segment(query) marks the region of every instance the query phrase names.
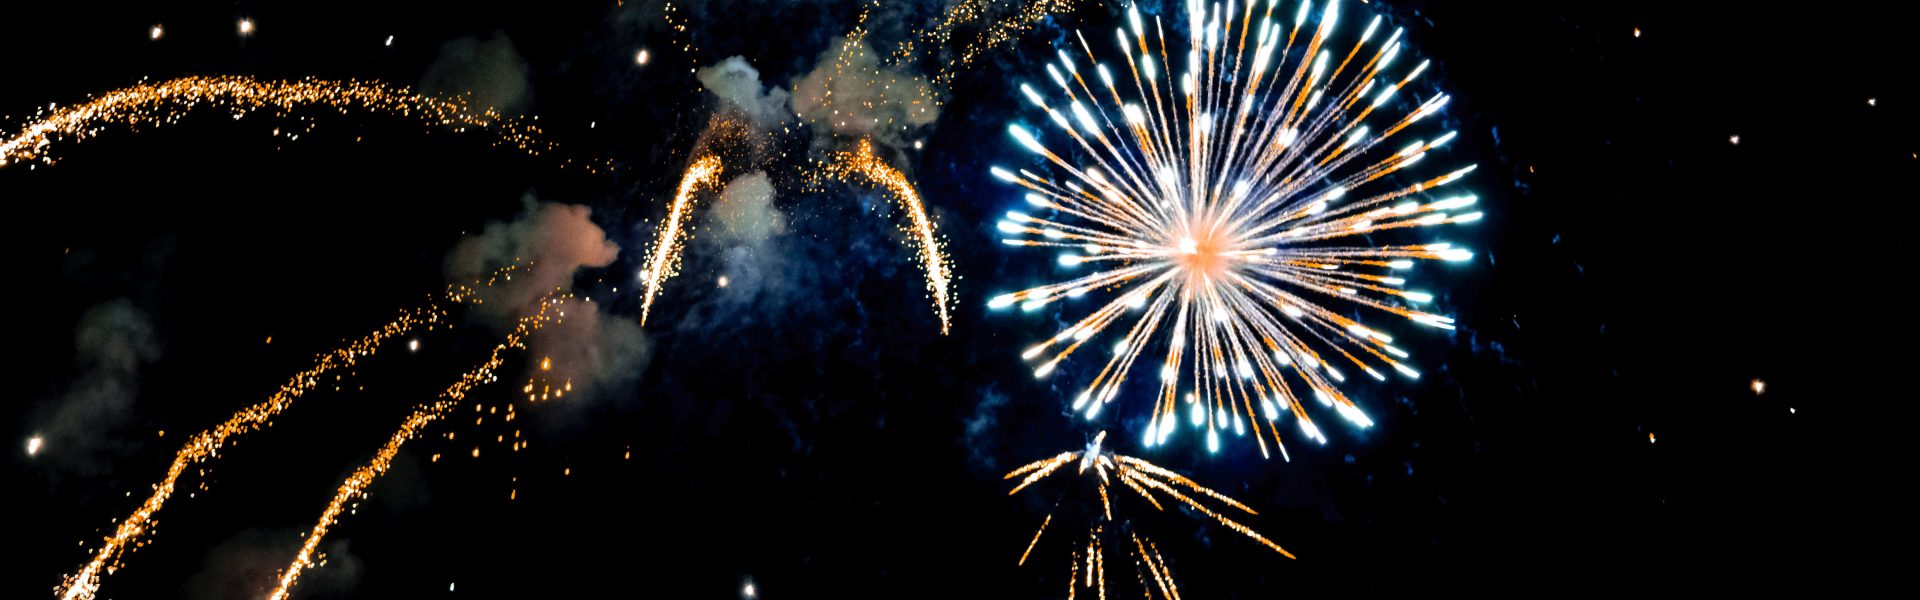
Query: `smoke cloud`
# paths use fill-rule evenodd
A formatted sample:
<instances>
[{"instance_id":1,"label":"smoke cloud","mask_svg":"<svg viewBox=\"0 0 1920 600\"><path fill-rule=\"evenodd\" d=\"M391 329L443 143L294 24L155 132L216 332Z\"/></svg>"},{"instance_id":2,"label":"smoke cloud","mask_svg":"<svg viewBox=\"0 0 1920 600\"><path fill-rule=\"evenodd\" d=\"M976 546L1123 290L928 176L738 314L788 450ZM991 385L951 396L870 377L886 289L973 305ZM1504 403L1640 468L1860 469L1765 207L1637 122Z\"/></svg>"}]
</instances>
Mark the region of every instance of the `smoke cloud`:
<instances>
[{"instance_id":1,"label":"smoke cloud","mask_svg":"<svg viewBox=\"0 0 1920 600\"><path fill-rule=\"evenodd\" d=\"M725 107L742 113L758 128L765 129L787 120L792 113L790 107L790 94L786 89L778 87L764 88L760 80L759 72L740 56L733 56L712 66L699 69L696 73L696 79L710 92L720 99Z\"/></svg>"},{"instance_id":2,"label":"smoke cloud","mask_svg":"<svg viewBox=\"0 0 1920 600\"><path fill-rule=\"evenodd\" d=\"M785 232L785 217L771 204L776 192L766 171L758 171L737 177L726 185L711 213L720 226L721 234L730 241L757 246L773 236Z\"/></svg>"},{"instance_id":3,"label":"smoke cloud","mask_svg":"<svg viewBox=\"0 0 1920 600\"><path fill-rule=\"evenodd\" d=\"M529 67L512 42L503 32L496 31L484 37L471 36L455 39L443 44L438 55L423 75L419 87L422 92L444 96L456 96L468 94L472 104L480 108L493 108L503 113L517 113L525 109L530 99Z\"/></svg>"},{"instance_id":4,"label":"smoke cloud","mask_svg":"<svg viewBox=\"0 0 1920 600\"><path fill-rule=\"evenodd\" d=\"M524 210L513 221L490 223L481 234L464 239L449 252L446 271L454 281L466 281L516 261L531 262L531 266L488 294L483 313L503 324L524 313L547 292L571 289L574 276L580 269L606 267L618 256L619 248L591 218L591 209L584 206L536 202L528 196ZM530 345L535 357L550 358L553 374L579 386L619 382L637 374L645 362L647 343L637 323L632 319L603 313L598 304L581 299L568 305L562 318L533 335Z\"/></svg>"},{"instance_id":5,"label":"smoke cloud","mask_svg":"<svg viewBox=\"0 0 1920 600\"><path fill-rule=\"evenodd\" d=\"M46 446L60 449L49 454L75 468L91 469L97 456L127 423L140 386L142 368L159 358L160 349L147 315L127 299L121 298L94 306L83 314L75 329L76 377L66 392L51 408L51 416L41 434Z\"/></svg>"},{"instance_id":6,"label":"smoke cloud","mask_svg":"<svg viewBox=\"0 0 1920 600\"><path fill-rule=\"evenodd\" d=\"M814 69L796 84L792 99L794 110L810 123L834 134L870 138L895 148L907 145L909 136L938 119L940 109L933 102L935 89L928 80L895 66L883 64L878 53L865 41L836 37L817 59Z\"/></svg>"}]
</instances>

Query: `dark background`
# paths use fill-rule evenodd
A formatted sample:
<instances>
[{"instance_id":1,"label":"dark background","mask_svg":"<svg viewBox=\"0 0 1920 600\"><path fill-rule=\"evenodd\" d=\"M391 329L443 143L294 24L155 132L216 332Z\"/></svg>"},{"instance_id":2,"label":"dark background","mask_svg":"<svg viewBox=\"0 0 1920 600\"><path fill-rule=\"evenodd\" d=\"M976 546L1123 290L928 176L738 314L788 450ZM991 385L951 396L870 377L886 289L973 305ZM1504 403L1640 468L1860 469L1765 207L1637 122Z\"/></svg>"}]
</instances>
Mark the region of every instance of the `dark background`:
<instances>
[{"instance_id":1,"label":"dark background","mask_svg":"<svg viewBox=\"0 0 1920 600\"><path fill-rule=\"evenodd\" d=\"M1445 114L1462 134L1448 160L1481 164L1469 180L1489 218L1455 240L1479 251L1471 264L1422 269L1461 326L1453 335L1395 327L1428 376L1356 389L1378 425L1368 432L1330 426L1327 447L1294 447L1291 464L1179 445L1146 455L1260 509L1250 523L1301 557L1288 562L1199 519L1149 516L1188 597L1633 594L1641 596L1867 590L1900 566L1910 521L1898 503L1909 402L1906 295L1920 135L1910 70L1912 6L1410 1L1387 8L1455 99ZM11 132L31 110L151 78L224 73L417 81L445 40L504 30L531 66L532 113L571 157L612 159L613 170L593 176L389 118L330 115L297 143L269 136L276 119L201 114L175 126L56 146L57 167L0 169L0 197L8 212L8 444L24 443L75 376L73 326L88 307L123 296L151 316L163 354L144 372L131 415L83 456L7 454L5 597L45 595L160 473L183 437L260 398L336 340L358 336L442 286L441 261L454 240L518 211L522 195L586 205L624 252L615 266L582 275L579 287L620 314L637 313L634 273L711 103L688 70L743 54L767 82L790 86L852 21L855 4L700 3L686 33L669 32L652 6L557 2L522 5L342 3L39 4L0 11L0 128ZM1049 318L986 311L985 298L1044 274L1050 260L1002 251L991 224L1019 195L985 176L987 166L1021 158L1000 132L1008 119L1034 119L1008 82L1030 80L1062 31L1110 29L1114 9L1095 3L1046 24L960 77L926 148L901 159L935 213L960 274L953 336L938 335L885 198L857 189L780 190L788 225L765 272L807 294L713 288L725 248L697 239L649 324L650 357L632 385L521 410L528 450L467 456L468 440L513 434L498 424L450 427L463 441L419 440L331 536L332 563L307 575L299 593L314 597L481 596L731 597L751 580L763 597L1058 596L1066 567L1057 529L1024 569L1013 564L1045 510L1041 498L1007 497L1003 471L1084 443L1094 431L1060 413L1087 364L1036 383L1016 353L1051 330ZM424 336L421 354L389 351L354 374L366 391L320 392L213 464L210 494L172 499L149 546L105 582L101 597L257 597L292 554L332 488L403 415L491 347L492 333L471 327ZM512 400L506 384L478 393L487 407ZM233 32L242 14L260 26L244 43ZM1114 424L1130 453L1139 423Z\"/></svg>"}]
</instances>

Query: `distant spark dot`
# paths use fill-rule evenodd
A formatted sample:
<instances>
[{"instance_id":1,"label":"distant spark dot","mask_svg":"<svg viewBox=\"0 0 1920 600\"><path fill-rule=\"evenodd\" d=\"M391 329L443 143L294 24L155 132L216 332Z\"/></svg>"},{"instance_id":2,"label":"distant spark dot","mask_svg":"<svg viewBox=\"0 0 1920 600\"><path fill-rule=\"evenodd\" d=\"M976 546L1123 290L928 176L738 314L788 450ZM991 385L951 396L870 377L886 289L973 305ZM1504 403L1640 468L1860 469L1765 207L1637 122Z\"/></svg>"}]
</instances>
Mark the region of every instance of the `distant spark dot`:
<instances>
[{"instance_id":1,"label":"distant spark dot","mask_svg":"<svg viewBox=\"0 0 1920 600\"><path fill-rule=\"evenodd\" d=\"M1877 99L1871 97L1867 99L1867 103L1870 107L1877 106Z\"/></svg>"},{"instance_id":2,"label":"distant spark dot","mask_svg":"<svg viewBox=\"0 0 1920 600\"><path fill-rule=\"evenodd\" d=\"M239 21L238 28L240 35L249 35L253 33L255 28L254 23L249 19L244 18Z\"/></svg>"},{"instance_id":3,"label":"distant spark dot","mask_svg":"<svg viewBox=\"0 0 1920 600\"><path fill-rule=\"evenodd\" d=\"M36 455L43 446L43 439L39 436L34 436L29 439L26 446L27 453L30 457Z\"/></svg>"},{"instance_id":4,"label":"distant spark dot","mask_svg":"<svg viewBox=\"0 0 1920 600\"><path fill-rule=\"evenodd\" d=\"M1650 444L1656 443L1656 438L1654 433L1650 432L1648 435Z\"/></svg>"},{"instance_id":5,"label":"distant spark dot","mask_svg":"<svg viewBox=\"0 0 1920 600\"><path fill-rule=\"evenodd\" d=\"M724 275L718 277L718 286L722 288L728 287L730 281L728 277Z\"/></svg>"},{"instance_id":6,"label":"distant spark dot","mask_svg":"<svg viewBox=\"0 0 1920 600\"><path fill-rule=\"evenodd\" d=\"M384 43L385 46L391 46L394 40L394 36L390 34L386 39Z\"/></svg>"},{"instance_id":7,"label":"distant spark dot","mask_svg":"<svg viewBox=\"0 0 1920 600\"><path fill-rule=\"evenodd\" d=\"M1728 138L1731 145L1735 145L1740 144L1741 136L1737 135L1732 135Z\"/></svg>"},{"instance_id":8,"label":"distant spark dot","mask_svg":"<svg viewBox=\"0 0 1920 600\"><path fill-rule=\"evenodd\" d=\"M649 61L649 53L647 49L638 50L636 57L636 64L641 65L646 65Z\"/></svg>"},{"instance_id":9,"label":"distant spark dot","mask_svg":"<svg viewBox=\"0 0 1920 600\"><path fill-rule=\"evenodd\" d=\"M743 592L743 597L748 598L753 598L758 597L754 583L749 582L744 585Z\"/></svg>"},{"instance_id":10,"label":"distant spark dot","mask_svg":"<svg viewBox=\"0 0 1920 600\"><path fill-rule=\"evenodd\" d=\"M150 30L150 40L154 40L156 41L162 38L164 33L163 26L156 24Z\"/></svg>"},{"instance_id":11,"label":"distant spark dot","mask_svg":"<svg viewBox=\"0 0 1920 600\"><path fill-rule=\"evenodd\" d=\"M1789 407L1789 410L1790 414L1797 414L1797 410L1793 407Z\"/></svg>"},{"instance_id":12,"label":"distant spark dot","mask_svg":"<svg viewBox=\"0 0 1920 600\"><path fill-rule=\"evenodd\" d=\"M1766 384L1763 380L1756 378L1751 381L1750 387L1754 394L1760 395L1765 394Z\"/></svg>"},{"instance_id":13,"label":"distant spark dot","mask_svg":"<svg viewBox=\"0 0 1920 600\"><path fill-rule=\"evenodd\" d=\"M1637 38L1641 37L1641 30L1638 28L1633 28L1633 37Z\"/></svg>"},{"instance_id":14,"label":"distant spark dot","mask_svg":"<svg viewBox=\"0 0 1920 600\"><path fill-rule=\"evenodd\" d=\"M420 342L417 339L408 341L408 350L411 352L417 352L420 346Z\"/></svg>"}]
</instances>

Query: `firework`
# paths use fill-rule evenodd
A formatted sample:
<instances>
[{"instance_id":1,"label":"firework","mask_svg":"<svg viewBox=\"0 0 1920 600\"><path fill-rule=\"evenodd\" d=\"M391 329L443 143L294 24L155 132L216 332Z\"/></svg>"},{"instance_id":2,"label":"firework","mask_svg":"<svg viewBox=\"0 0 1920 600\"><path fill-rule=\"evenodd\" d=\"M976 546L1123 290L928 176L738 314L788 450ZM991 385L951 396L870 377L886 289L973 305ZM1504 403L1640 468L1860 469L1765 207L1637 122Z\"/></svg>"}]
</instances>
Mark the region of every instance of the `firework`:
<instances>
[{"instance_id":1,"label":"firework","mask_svg":"<svg viewBox=\"0 0 1920 600\"><path fill-rule=\"evenodd\" d=\"M1180 503L1290 559L1294 555L1247 526L1221 513L1230 509L1254 516L1256 512L1238 501L1203 486L1182 475L1137 458L1115 454L1103 447L1107 433L1103 431L1083 450L1067 452L1020 467L1006 474L1005 480L1021 479L1008 495L1017 493L1074 464L1076 474L1092 485L1098 505L1097 510L1089 509L1090 520L1083 539L1072 542L1068 597L1072 598L1078 588L1096 589L1105 598L1106 552L1115 548L1134 557L1144 572L1140 574L1142 583L1152 582L1148 596L1156 589L1163 598L1178 599L1179 592L1168 565L1150 538L1139 533L1126 518L1116 519L1116 498L1128 497L1115 491L1121 486L1159 511L1165 509L1162 499ZM1023 566L1055 517L1050 511L1021 555L1018 563ZM1209 502L1226 506L1222 510L1211 507Z\"/></svg>"},{"instance_id":2,"label":"firework","mask_svg":"<svg viewBox=\"0 0 1920 600\"><path fill-rule=\"evenodd\" d=\"M349 504L367 495L366 488L387 471L392 460L407 442L419 436L427 426L446 417L466 399L468 393L479 385L497 381L496 370L504 363L506 350L524 348L527 336L557 319L550 312L557 312L571 296L542 298L535 313L517 319L515 326L491 352L488 360L464 374L433 401L418 406L367 463L351 473L339 487L315 525L306 536L295 558L282 572L278 586L270 596L275 600L285 598L305 569L314 565L313 556L319 544Z\"/></svg>"},{"instance_id":3,"label":"firework","mask_svg":"<svg viewBox=\"0 0 1920 600\"><path fill-rule=\"evenodd\" d=\"M163 478L153 485L151 495L132 512L118 522L112 535L106 538L87 564L76 573L65 578L57 593L68 600L95 597L103 573L113 573L125 553L144 544L143 538L151 529L156 514L175 491L179 480L191 467L217 457L222 448L244 434L270 427L274 418L290 408L299 397L317 387L325 374L343 368L351 368L360 360L372 356L384 342L423 326L430 328L442 321L443 311L433 307L402 312L399 317L366 336L318 357L313 366L294 375L266 400L241 410L220 424L192 436L178 452Z\"/></svg>"},{"instance_id":4,"label":"firework","mask_svg":"<svg viewBox=\"0 0 1920 600\"><path fill-rule=\"evenodd\" d=\"M719 184L723 169L720 159L712 154L698 159L684 172L666 221L657 235L653 248L647 253L651 257L643 275L647 288L643 301L641 323L644 325L649 314L651 303L657 295L660 284L677 273L685 241L691 235L683 227L683 222L691 217L694 194L702 188L713 188Z\"/></svg>"},{"instance_id":5,"label":"firework","mask_svg":"<svg viewBox=\"0 0 1920 600\"><path fill-rule=\"evenodd\" d=\"M494 134L494 145L511 147L535 157L552 151L555 145L541 138L539 129L504 116L492 110L475 111L459 100L441 99L412 93L407 89L370 81L337 81L313 78L285 81L264 81L242 76L194 77L137 85L107 92L75 105L42 109L15 133L0 138L0 167L27 162L54 163L48 152L54 141L64 139L82 140L100 134L109 125L133 128L176 123L196 109L224 108L237 119L255 111L271 110L283 116L297 107L328 107L342 112L367 111L405 118L429 126L448 128L460 133L472 128ZM298 140L300 131L276 132ZM313 121L301 119L307 131L311 131Z\"/></svg>"},{"instance_id":6,"label":"firework","mask_svg":"<svg viewBox=\"0 0 1920 600\"><path fill-rule=\"evenodd\" d=\"M1466 261L1472 254L1445 243L1375 245L1373 239L1404 234L1403 230L1477 221L1473 195L1429 196L1473 170L1471 166L1432 176L1414 176L1411 167L1455 137L1451 131L1429 139L1403 140L1415 124L1446 106L1449 97L1439 92L1392 117L1375 116L1401 108L1395 96L1428 68L1426 61L1409 66L1400 31L1384 34L1379 16L1361 28L1341 29L1337 0L1277 15L1275 2L1187 5L1193 36L1182 54L1187 71L1176 77L1160 20L1129 10L1128 27L1115 31L1125 67L1117 71L1098 61L1084 36L1076 34L1077 49L1045 67L1056 97L1022 84L1021 92L1058 127L1044 134L1014 125L1011 136L1066 176L1060 179L1024 170L991 169L996 177L1024 187L1038 216L1012 211L999 225L1009 246L1059 249L1062 268L1084 270L1069 280L994 297L988 306L1034 308L1096 292L1112 296L1091 314L1023 352L1041 377L1104 331L1118 329L1110 360L1072 404L1090 419L1114 399L1150 345L1165 347L1157 372L1160 382L1144 438L1148 447L1166 443L1184 417L1204 431L1209 451L1217 451L1221 436L1252 434L1265 457L1269 440L1286 457L1277 423L1287 412L1295 416L1305 437L1325 443L1326 437L1302 408L1307 395L1363 428L1372 422L1337 386L1349 368L1381 380L1387 371L1419 376L1389 335L1343 313L1391 314L1425 325L1451 330L1453 319L1419 309L1433 295L1404 288L1400 271L1423 259ZM1071 154L1056 153L1047 142L1070 142ZM1089 166L1076 166L1069 156L1084 156Z\"/></svg>"},{"instance_id":7,"label":"firework","mask_svg":"<svg viewBox=\"0 0 1920 600\"><path fill-rule=\"evenodd\" d=\"M854 151L834 153L826 165L826 174L844 181L861 179L890 193L908 214L910 223L902 227L903 233L907 234L910 246L915 246L927 279L928 290L933 299L943 334L948 333L951 324L949 315L951 276L951 263L941 250L942 246L919 195L910 180L901 172L874 155L871 142L863 139Z\"/></svg>"},{"instance_id":8,"label":"firework","mask_svg":"<svg viewBox=\"0 0 1920 600\"><path fill-rule=\"evenodd\" d=\"M983 54L1009 42L1048 17L1071 9L1078 0L1036 0L1017 2L1010 6L995 0L962 0L952 3L935 24L902 44L895 53L896 61L912 59L918 44L923 41L929 48L946 48L951 45L957 31L963 26L977 26L978 33L950 51L941 63L932 79L939 84L948 86L959 72L969 67Z\"/></svg>"}]
</instances>

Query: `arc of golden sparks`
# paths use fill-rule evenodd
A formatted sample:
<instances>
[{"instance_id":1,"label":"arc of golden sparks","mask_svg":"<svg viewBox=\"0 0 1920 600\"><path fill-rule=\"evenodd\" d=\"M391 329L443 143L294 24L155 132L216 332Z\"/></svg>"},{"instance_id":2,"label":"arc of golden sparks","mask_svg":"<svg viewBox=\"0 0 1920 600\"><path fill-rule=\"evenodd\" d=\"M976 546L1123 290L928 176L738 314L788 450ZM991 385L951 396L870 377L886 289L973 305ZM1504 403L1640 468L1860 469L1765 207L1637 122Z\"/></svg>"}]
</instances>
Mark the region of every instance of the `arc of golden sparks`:
<instances>
[{"instance_id":1,"label":"arc of golden sparks","mask_svg":"<svg viewBox=\"0 0 1920 600\"><path fill-rule=\"evenodd\" d=\"M243 76L189 76L158 82L145 82L101 94L80 103L61 107L50 105L12 134L0 139L0 167L37 161L46 165L55 162L49 152L53 141L65 138L84 139L97 135L108 125L134 126L174 124L195 108L231 108L236 119L254 110L274 109L283 113L299 106L326 106L342 111L361 110L412 119L428 126L446 127L460 133L470 128L492 132L495 146L509 146L534 157L554 150L554 144L541 137L539 129L489 109L475 111L462 100L431 97L375 81L318 79L265 81ZM302 132L286 132L292 140Z\"/></svg>"},{"instance_id":2,"label":"arc of golden sparks","mask_svg":"<svg viewBox=\"0 0 1920 600\"><path fill-rule=\"evenodd\" d=\"M1084 450L1066 452L1019 467L1003 476L1005 480L1020 479L1009 495L1016 494L1070 465L1077 464L1076 474L1093 485L1099 499L1099 511L1086 528L1084 544L1076 542L1071 554L1068 597L1073 598L1077 588L1097 589L1100 597L1105 598L1105 554L1122 529L1129 529L1117 545L1120 550L1131 554L1147 572L1139 578L1144 582L1151 580L1154 587L1148 590L1149 599L1155 589L1164 598L1179 599L1179 593L1170 568L1150 538L1123 526L1125 519L1115 520L1114 496L1109 490L1117 483L1158 510L1165 510L1161 499L1173 500L1205 515L1216 522L1290 559L1296 556L1259 533L1207 504L1208 500L1249 515L1258 514L1245 504L1205 487L1184 476L1141 459L1112 453L1103 447L1107 432L1101 431ZM1050 511L1021 555L1018 564L1024 565L1055 516Z\"/></svg>"},{"instance_id":3,"label":"arc of golden sparks","mask_svg":"<svg viewBox=\"0 0 1920 600\"><path fill-rule=\"evenodd\" d=\"M826 175L845 181L864 181L887 192L908 215L908 223L902 227L927 279L927 287L944 334L950 333L950 313L951 263L943 252L935 225L927 213L925 205L909 179L901 172L874 155L871 143L863 139L853 151L835 152L824 166ZM698 191L716 188L721 180L723 168L718 156L708 155L695 160L683 174L667 216L648 252L649 259L642 277L647 285L641 314L644 325L661 284L677 274L684 252L685 242L691 238L689 223Z\"/></svg>"},{"instance_id":4,"label":"arc of golden sparks","mask_svg":"<svg viewBox=\"0 0 1920 600\"><path fill-rule=\"evenodd\" d=\"M1167 348L1157 371L1160 382L1144 437L1147 447L1163 445L1180 426L1182 407L1216 453L1223 431L1243 437L1250 429L1262 455L1270 457L1267 437L1286 458L1277 420L1294 414L1306 439L1327 440L1302 407L1307 395L1362 428L1373 423L1337 386L1349 366L1382 381L1387 370L1418 378L1391 336L1344 314L1349 308L1392 315L1435 328L1453 329L1453 319L1419 309L1433 294L1403 289L1405 279L1392 273L1422 260L1465 261L1473 254L1450 244L1373 245L1372 236L1477 221L1482 213L1460 211L1477 202L1472 193L1437 199L1426 195L1464 177L1472 165L1433 177L1408 170L1455 137L1453 132L1401 144L1395 137L1448 104L1449 95L1438 92L1370 134L1368 117L1394 110L1395 93L1417 80L1429 62L1401 72L1393 63L1404 51L1399 29L1380 42L1378 15L1355 37L1339 29L1339 0L1276 14L1277 1L1228 4L1188 1L1186 18L1193 32L1184 51L1185 73L1176 76L1161 23L1129 8L1127 26L1114 32L1126 65L1117 73L1100 61L1083 35L1046 68L1058 101L1025 84L1019 89L1056 127L1050 136L1093 164L1079 167L1023 125L1009 126L1010 136L1066 176L1058 180L1022 169L992 168L992 175L1030 190L1026 201L1049 216L1010 211L998 225L1010 246L1058 249L1063 268L1096 265L1089 274L992 298L988 307L1032 309L1095 292L1111 294L1104 306L1023 352L1041 378L1099 334L1117 328L1111 358L1071 404L1090 420L1117 396L1150 343Z\"/></svg>"},{"instance_id":5,"label":"arc of golden sparks","mask_svg":"<svg viewBox=\"0 0 1920 600\"><path fill-rule=\"evenodd\" d=\"M909 223L901 228L908 237L910 246L914 246L927 280L928 291L934 303L943 334L949 333L951 322L950 313L951 260L944 253L935 228L917 191L906 175L875 155L870 140L861 140L854 151L836 152L826 166L829 174L844 181L862 179L874 186L887 191L909 216Z\"/></svg>"},{"instance_id":6,"label":"arc of golden sparks","mask_svg":"<svg viewBox=\"0 0 1920 600\"><path fill-rule=\"evenodd\" d=\"M297 555L282 572L278 585L269 597L275 600L286 598L304 570L314 565L313 556L318 546L350 503L367 496L366 488L389 469L392 460L407 442L419 436L427 426L446 417L466 399L468 392L483 384L497 381L496 371L505 361L507 350L524 348L527 337L545 326L564 318L564 304L573 297L569 294L542 298L533 313L517 319L514 327L490 353L488 360L463 374L434 400L416 407L367 464L358 468L343 481L313 527L306 535Z\"/></svg>"}]
</instances>

